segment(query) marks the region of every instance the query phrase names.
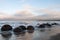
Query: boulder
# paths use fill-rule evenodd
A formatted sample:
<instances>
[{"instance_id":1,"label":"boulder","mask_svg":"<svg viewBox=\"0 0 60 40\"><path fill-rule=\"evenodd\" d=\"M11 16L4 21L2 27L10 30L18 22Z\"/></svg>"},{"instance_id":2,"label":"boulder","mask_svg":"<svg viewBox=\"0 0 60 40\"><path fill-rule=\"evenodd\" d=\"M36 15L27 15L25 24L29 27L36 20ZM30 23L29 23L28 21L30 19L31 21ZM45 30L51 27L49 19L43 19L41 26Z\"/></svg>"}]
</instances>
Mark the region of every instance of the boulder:
<instances>
[{"instance_id":1,"label":"boulder","mask_svg":"<svg viewBox=\"0 0 60 40\"><path fill-rule=\"evenodd\" d=\"M33 26L29 26L28 25L27 30L34 30L34 27Z\"/></svg>"},{"instance_id":2,"label":"boulder","mask_svg":"<svg viewBox=\"0 0 60 40\"><path fill-rule=\"evenodd\" d=\"M44 25L47 26L49 28L53 27L52 26L51 24L47 23Z\"/></svg>"},{"instance_id":3,"label":"boulder","mask_svg":"<svg viewBox=\"0 0 60 40\"><path fill-rule=\"evenodd\" d=\"M38 28L45 28L45 25L41 24L41 26L40 24Z\"/></svg>"},{"instance_id":4,"label":"boulder","mask_svg":"<svg viewBox=\"0 0 60 40\"><path fill-rule=\"evenodd\" d=\"M12 26L11 26L7 24L5 25L3 25L1 29L1 31L7 31L12 30Z\"/></svg>"},{"instance_id":5,"label":"boulder","mask_svg":"<svg viewBox=\"0 0 60 40\"><path fill-rule=\"evenodd\" d=\"M52 25L60 25L57 23L52 23Z\"/></svg>"},{"instance_id":6,"label":"boulder","mask_svg":"<svg viewBox=\"0 0 60 40\"><path fill-rule=\"evenodd\" d=\"M23 26L19 26L22 30L26 30L26 27L22 25Z\"/></svg>"},{"instance_id":7,"label":"boulder","mask_svg":"<svg viewBox=\"0 0 60 40\"><path fill-rule=\"evenodd\" d=\"M18 32L19 33L23 31L20 27L17 27L13 29L13 32Z\"/></svg>"},{"instance_id":8,"label":"boulder","mask_svg":"<svg viewBox=\"0 0 60 40\"><path fill-rule=\"evenodd\" d=\"M25 32L22 28L18 27L17 27L13 29L14 34L17 35L24 34Z\"/></svg>"}]
</instances>

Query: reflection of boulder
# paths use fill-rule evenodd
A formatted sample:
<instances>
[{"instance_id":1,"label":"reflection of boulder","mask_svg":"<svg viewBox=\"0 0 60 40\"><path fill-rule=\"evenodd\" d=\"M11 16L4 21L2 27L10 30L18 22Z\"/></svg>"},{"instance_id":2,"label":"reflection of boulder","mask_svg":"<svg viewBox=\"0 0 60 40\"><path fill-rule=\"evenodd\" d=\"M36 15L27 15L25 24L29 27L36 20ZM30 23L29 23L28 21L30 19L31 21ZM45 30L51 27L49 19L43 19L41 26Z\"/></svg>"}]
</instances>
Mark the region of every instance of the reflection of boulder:
<instances>
[{"instance_id":1,"label":"reflection of boulder","mask_svg":"<svg viewBox=\"0 0 60 40\"><path fill-rule=\"evenodd\" d=\"M29 26L28 25L27 30L34 30L34 27L33 26Z\"/></svg>"},{"instance_id":2,"label":"reflection of boulder","mask_svg":"<svg viewBox=\"0 0 60 40\"><path fill-rule=\"evenodd\" d=\"M26 32L31 33L35 32L33 31L35 30L29 30Z\"/></svg>"},{"instance_id":3,"label":"reflection of boulder","mask_svg":"<svg viewBox=\"0 0 60 40\"><path fill-rule=\"evenodd\" d=\"M12 33L7 31L4 31L1 33L2 37L6 38L10 38L12 35Z\"/></svg>"},{"instance_id":4,"label":"reflection of boulder","mask_svg":"<svg viewBox=\"0 0 60 40\"><path fill-rule=\"evenodd\" d=\"M14 35L18 37L20 36L24 36L26 32L24 31L20 31L22 32L14 32Z\"/></svg>"},{"instance_id":5,"label":"reflection of boulder","mask_svg":"<svg viewBox=\"0 0 60 40\"><path fill-rule=\"evenodd\" d=\"M60 32L59 34L52 36L51 36L50 40L60 40Z\"/></svg>"},{"instance_id":6,"label":"reflection of boulder","mask_svg":"<svg viewBox=\"0 0 60 40\"><path fill-rule=\"evenodd\" d=\"M41 29L40 32L45 32L45 29Z\"/></svg>"},{"instance_id":7,"label":"reflection of boulder","mask_svg":"<svg viewBox=\"0 0 60 40\"><path fill-rule=\"evenodd\" d=\"M26 27L24 26L19 26L22 30L26 30Z\"/></svg>"},{"instance_id":8,"label":"reflection of boulder","mask_svg":"<svg viewBox=\"0 0 60 40\"><path fill-rule=\"evenodd\" d=\"M12 26L11 26L7 24L5 25L3 25L1 29L1 31L7 31L12 30Z\"/></svg>"}]
</instances>

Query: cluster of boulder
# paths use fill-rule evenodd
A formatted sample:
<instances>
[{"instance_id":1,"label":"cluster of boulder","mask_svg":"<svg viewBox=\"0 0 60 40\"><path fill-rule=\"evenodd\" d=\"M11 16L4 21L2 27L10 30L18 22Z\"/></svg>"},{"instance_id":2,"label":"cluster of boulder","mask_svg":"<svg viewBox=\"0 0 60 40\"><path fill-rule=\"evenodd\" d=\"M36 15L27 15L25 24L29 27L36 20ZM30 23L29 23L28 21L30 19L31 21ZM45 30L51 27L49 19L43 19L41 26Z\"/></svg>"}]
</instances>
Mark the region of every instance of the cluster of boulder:
<instances>
[{"instance_id":1,"label":"cluster of boulder","mask_svg":"<svg viewBox=\"0 0 60 40\"><path fill-rule=\"evenodd\" d=\"M28 34L29 33L33 33L35 29L32 25L27 26L27 27L23 25L20 26L13 29L12 26L11 26L7 24L6 24L1 27L2 34L1 32L2 36L8 38L6 37L11 37L12 33L9 31L13 31L15 33L13 34L19 35L20 34L24 34L27 29ZM45 28L46 27L51 28L52 26L53 25L60 25L57 23L52 23L52 24L46 23L42 23L44 24L39 24L38 28ZM43 31L45 30L40 30Z\"/></svg>"},{"instance_id":2,"label":"cluster of boulder","mask_svg":"<svg viewBox=\"0 0 60 40\"><path fill-rule=\"evenodd\" d=\"M26 30L31 31L29 30L34 30L34 27L32 26L27 26L27 29L26 27L22 25L13 29L12 26L11 26L7 24L5 25L3 25L1 29L1 31L11 31L11 30L15 33L20 33L25 31Z\"/></svg>"},{"instance_id":3,"label":"cluster of boulder","mask_svg":"<svg viewBox=\"0 0 60 40\"><path fill-rule=\"evenodd\" d=\"M50 23L52 24L46 23L42 23L44 24L39 24L38 28L46 28L44 27L50 28L54 25L60 25L57 23Z\"/></svg>"},{"instance_id":4,"label":"cluster of boulder","mask_svg":"<svg viewBox=\"0 0 60 40\"><path fill-rule=\"evenodd\" d=\"M9 31L13 30L13 32L19 32L19 33L23 31L23 33L26 29L27 30L29 31L34 30L34 27L30 25L28 27L27 25L27 29L24 25L22 25L13 29L12 26L11 26L7 24L5 25L3 25L1 29L1 31ZM48 23L45 23L41 24L37 27L40 28L45 28L46 27L51 28L53 24L54 25L58 25L58 23L54 23L50 24Z\"/></svg>"}]
</instances>

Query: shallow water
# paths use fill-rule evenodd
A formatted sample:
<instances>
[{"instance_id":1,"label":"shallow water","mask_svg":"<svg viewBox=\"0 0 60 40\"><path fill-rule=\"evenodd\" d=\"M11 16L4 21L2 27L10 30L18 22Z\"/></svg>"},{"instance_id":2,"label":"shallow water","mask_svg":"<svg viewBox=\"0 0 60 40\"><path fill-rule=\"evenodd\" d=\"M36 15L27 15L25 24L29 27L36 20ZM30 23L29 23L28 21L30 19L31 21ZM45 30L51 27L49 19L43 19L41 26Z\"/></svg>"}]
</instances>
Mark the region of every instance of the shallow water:
<instances>
[{"instance_id":1,"label":"shallow water","mask_svg":"<svg viewBox=\"0 0 60 40\"><path fill-rule=\"evenodd\" d=\"M52 26L52 28L47 28L39 30L41 29L37 29L35 30L30 33L27 31L25 33L19 34L17 35L12 32L11 34L13 34L6 37L2 36L2 34L0 34L0 40L48 40L53 39L51 37L58 34L59 32L60 34L60 25L54 25L56 26ZM17 22L16 24L14 22L14 25L12 24L10 25L14 26L15 24L17 26L21 25ZM53 21L49 22L51 21L48 21L44 22L46 21L42 22L43 21L39 22L39 23L47 23L45 22L53 23L51 22ZM38 23L38 22L30 22L30 25L33 24L37 25L34 23ZM55 22L59 23L60 22L54 21L53 22ZM1 24L0 23L0 25L1 25ZM4 25L4 24L3 23L3 25ZM42 30L44 31L41 31Z\"/></svg>"},{"instance_id":2,"label":"shallow water","mask_svg":"<svg viewBox=\"0 0 60 40\"><path fill-rule=\"evenodd\" d=\"M58 26L59 27L54 27L50 29L45 29L44 31L36 30L30 33L26 31L26 32L21 34L15 35L17 34L11 33L13 34L7 37L5 37L0 34L0 40L49 40L51 36L53 36L59 33L60 33L59 29L60 31L60 27Z\"/></svg>"}]
</instances>

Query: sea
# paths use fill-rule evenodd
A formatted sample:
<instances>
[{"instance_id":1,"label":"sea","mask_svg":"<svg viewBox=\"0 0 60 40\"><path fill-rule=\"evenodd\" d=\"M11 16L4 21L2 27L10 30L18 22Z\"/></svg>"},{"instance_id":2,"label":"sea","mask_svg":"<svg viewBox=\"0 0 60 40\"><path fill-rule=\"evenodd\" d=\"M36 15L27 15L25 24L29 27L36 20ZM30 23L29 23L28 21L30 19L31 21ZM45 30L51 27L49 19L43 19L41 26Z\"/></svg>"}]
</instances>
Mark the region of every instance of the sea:
<instances>
[{"instance_id":1,"label":"sea","mask_svg":"<svg viewBox=\"0 0 60 40\"><path fill-rule=\"evenodd\" d=\"M60 21L0 21L0 40L56 40L59 39L60 40L59 38L60 36L57 37L57 35L60 35ZM3 25L8 24L11 25L13 29L19 26L24 25L26 28L27 26L32 25L35 29L32 33L29 33L28 31L24 32L24 33L17 35L14 34L12 30L11 33L12 35L9 35L8 37L4 37L4 36L3 37L1 33L2 31L1 31L1 28ZM59 25L54 25L54 26L52 26L52 28L44 28L44 29L42 29L43 31L40 30L40 28L37 28L38 24L49 23L51 24L51 23L58 23ZM57 38L56 37L57 37Z\"/></svg>"}]
</instances>

